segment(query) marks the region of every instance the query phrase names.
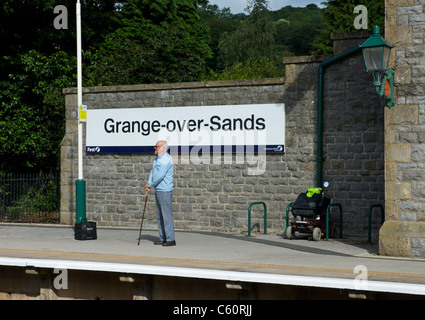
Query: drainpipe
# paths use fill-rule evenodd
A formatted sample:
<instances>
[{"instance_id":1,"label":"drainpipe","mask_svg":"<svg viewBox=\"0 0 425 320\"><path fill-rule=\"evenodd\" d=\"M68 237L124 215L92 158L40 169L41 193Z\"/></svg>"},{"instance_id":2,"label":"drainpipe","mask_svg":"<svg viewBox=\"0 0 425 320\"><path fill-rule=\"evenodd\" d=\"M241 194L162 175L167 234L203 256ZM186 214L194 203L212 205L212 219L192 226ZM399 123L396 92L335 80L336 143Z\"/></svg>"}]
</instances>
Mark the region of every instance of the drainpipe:
<instances>
[{"instance_id":1,"label":"drainpipe","mask_svg":"<svg viewBox=\"0 0 425 320\"><path fill-rule=\"evenodd\" d=\"M348 56L358 52L362 49L360 46L358 46L351 49L340 54L330 58L320 63L318 70L318 121L317 136L318 140L317 163L317 187L322 187L323 163L324 159L323 158L323 76L325 68L333 63L343 59Z\"/></svg>"}]
</instances>

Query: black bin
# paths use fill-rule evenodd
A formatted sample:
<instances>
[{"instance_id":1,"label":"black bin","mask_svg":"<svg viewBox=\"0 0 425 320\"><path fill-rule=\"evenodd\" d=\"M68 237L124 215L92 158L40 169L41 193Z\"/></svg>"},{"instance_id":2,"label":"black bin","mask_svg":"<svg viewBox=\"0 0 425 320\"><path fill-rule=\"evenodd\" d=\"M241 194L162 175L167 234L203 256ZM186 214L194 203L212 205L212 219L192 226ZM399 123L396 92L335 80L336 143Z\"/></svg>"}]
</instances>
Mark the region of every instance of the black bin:
<instances>
[{"instance_id":1,"label":"black bin","mask_svg":"<svg viewBox=\"0 0 425 320\"><path fill-rule=\"evenodd\" d=\"M82 223L77 223L76 222L74 231L75 233L75 240L93 240L97 239L96 222L84 222Z\"/></svg>"}]
</instances>

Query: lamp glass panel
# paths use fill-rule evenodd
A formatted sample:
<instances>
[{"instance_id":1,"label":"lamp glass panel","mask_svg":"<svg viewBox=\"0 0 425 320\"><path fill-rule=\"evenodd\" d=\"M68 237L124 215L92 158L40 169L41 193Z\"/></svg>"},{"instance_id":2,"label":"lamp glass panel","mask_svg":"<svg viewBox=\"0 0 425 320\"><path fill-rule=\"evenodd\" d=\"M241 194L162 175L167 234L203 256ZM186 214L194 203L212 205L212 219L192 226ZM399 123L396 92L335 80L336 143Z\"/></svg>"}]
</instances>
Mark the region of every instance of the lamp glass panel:
<instances>
[{"instance_id":1,"label":"lamp glass panel","mask_svg":"<svg viewBox=\"0 0 425 320\"><path fill-rule=\"evenodd\" d=\"M385 70L383 67L383 59L385 54L383 54L383 47L370 47L368 48L364 48L363 50L364 58L366 66L367 71L378 70ZM389 62L388 61L388 57L386 61L385 63Z\"/></svg>"},{"instance_id":2,"label":"lamp glass panel","mask_svg":"<svg viewBox=\"0 0 425 320\"><path fill-rule=\"evenodd\" d=\"M385 46L383 49L383 63L382 68L383 66L384 70L387 70L388 68L389 61L391 49L390 47Z\"/></svg>"}]
</instances>

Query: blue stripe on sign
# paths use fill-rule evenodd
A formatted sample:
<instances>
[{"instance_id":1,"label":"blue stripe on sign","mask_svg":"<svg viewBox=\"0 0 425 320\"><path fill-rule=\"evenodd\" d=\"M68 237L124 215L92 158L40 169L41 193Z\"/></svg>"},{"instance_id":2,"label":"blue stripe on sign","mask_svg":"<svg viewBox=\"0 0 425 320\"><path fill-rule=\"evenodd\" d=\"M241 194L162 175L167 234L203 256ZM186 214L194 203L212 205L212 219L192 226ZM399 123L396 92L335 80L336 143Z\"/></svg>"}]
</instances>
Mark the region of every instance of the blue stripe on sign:
<instances>
[{"instance_id":1,"label":"blue stripe on sign","mask_svg":"<svg viewBox=\"0 0 425 320\"><path fill-rule=\"evenodd\" d=\"M230 152L234 153L239 152L252 152L256 153L260 152L273 153L284 153L285 151L284 145L267 145L263 146L251 145L247 146L243 145L209 146L200 146L197 145L193 146L171 146L169 150L172 152L183 153L191 153L195 152L200 153L208 152L212 153L215 152L219 152L223 153ZM97 153L153 153L154 151L153 146L86 146L86 153L90 154Z\"/></svg>"}]
</instances>

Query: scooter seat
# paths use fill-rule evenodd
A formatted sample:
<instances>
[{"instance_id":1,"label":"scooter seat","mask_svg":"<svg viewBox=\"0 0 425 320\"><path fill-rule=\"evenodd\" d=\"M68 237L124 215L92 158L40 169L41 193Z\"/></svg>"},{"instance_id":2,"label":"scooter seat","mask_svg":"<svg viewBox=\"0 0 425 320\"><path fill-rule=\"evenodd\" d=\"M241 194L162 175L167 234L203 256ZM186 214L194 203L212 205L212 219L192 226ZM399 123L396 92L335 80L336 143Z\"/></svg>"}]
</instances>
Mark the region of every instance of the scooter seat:
<instances>
[{"instance_id":1,"label":"scooter seat","mask_svg":"<svg viewBox=\"0 0 425 320\"><path fill-rule=\"evenodd\" d=\"M306 193L300 193L295 202L291 204L292 210L292 215L296 216L307 217L313 217L320 214L322 200L322 196L319 194L314 194L310 196Z\"/></svg>"},{"instance_id":2,"label":"scooter seat","mask_svg":"<svg viewBox=\"0 0 425 320\"><path fill-rule=\"evenodd\" d=\"M315 210L311 210L297 209L293 209L292 211L292 215L294 216L298 216L308 218L316 216Z\"/></svg>"}]
</instances>

